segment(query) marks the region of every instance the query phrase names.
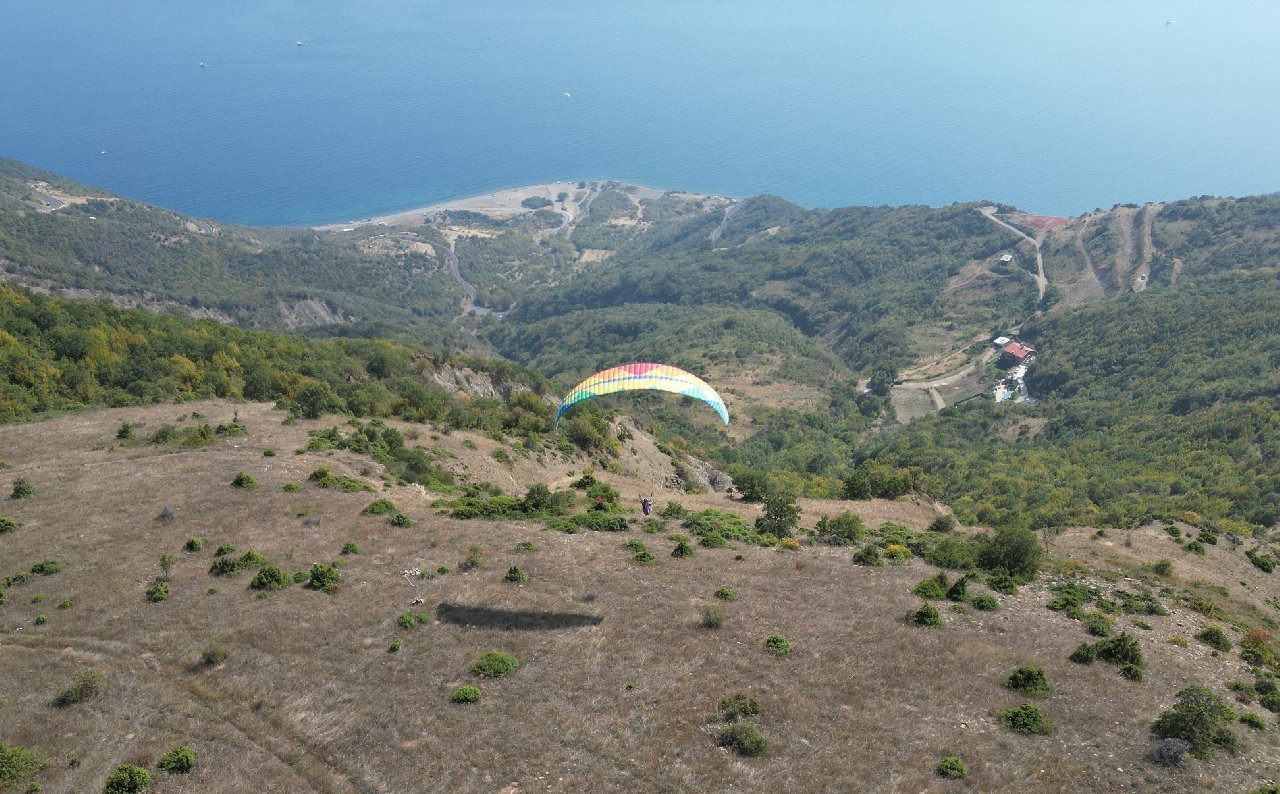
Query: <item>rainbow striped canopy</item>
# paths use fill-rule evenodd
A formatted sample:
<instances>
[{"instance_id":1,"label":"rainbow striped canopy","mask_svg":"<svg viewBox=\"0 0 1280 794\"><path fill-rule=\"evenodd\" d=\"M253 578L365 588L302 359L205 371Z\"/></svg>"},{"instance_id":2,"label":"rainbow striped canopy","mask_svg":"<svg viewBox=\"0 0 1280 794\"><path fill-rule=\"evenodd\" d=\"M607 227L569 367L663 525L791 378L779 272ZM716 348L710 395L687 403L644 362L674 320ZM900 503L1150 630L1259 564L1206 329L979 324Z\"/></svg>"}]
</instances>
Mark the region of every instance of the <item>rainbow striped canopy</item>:
<instances>
[{"instance_id":1,"label":"rainbow striped canopy","mask_svg":"<svg viewBox=\"0 0 1280 794\"><path fill-rule=\"evenodd\" d=\"M603 370L587 378L570 391L560 406L556 418L557 423L568 409L580 401L600 395L633 390L661 390L681 394L701 400L712 407L727 426L729 419L727 407L716 391L704 381L684 370L668 365L649 363L633 363Z\"/></svg>"}]
</instances>

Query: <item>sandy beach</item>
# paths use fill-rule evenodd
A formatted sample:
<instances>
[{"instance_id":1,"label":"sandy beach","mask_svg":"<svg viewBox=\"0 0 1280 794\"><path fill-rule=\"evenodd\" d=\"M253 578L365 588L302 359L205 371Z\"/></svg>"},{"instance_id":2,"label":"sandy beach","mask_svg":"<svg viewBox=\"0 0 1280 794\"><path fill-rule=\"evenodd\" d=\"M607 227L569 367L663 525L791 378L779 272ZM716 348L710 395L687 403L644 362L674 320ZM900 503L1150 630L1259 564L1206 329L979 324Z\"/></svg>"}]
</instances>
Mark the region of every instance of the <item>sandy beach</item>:
<instances>
[{"instance_id":1,"label":"sandy beach","mask_svg":"<svg viewBox=\"0 0 1280 794\"><path fill-rule=\"evenodd\" d=\"M467 198L463 198L380 216L314 227L323 231L341 231L371 224L402 228L421 226L426 218L444 211L471 211L502 217L507 217L533 211L521 205L527 198L538 197L550 200L553 204L545 208L569 215L569 222L576 220L592 195L600 189L604 182L588 181L584 182L558 182L518 187ZM653 188L629 186L634 188L636 198L658 198L666 192ZM562 193L567 195L563 202L557 200Z\"/></svg>"}]
</instances>

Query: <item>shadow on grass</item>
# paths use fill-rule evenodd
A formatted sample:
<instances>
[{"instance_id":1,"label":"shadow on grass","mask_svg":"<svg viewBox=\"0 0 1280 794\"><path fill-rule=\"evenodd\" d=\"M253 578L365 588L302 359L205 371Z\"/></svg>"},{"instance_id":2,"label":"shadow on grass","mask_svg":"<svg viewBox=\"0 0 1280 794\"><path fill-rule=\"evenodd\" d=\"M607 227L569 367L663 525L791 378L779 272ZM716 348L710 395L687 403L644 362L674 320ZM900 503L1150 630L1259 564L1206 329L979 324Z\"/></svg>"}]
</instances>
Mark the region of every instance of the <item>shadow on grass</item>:
<instances>
[{"instance_id":1,"label":"shadow on grass","mask_svg":"<svg viewBox=\"0 0 1280 794\"><path fill-rule=\"evenodd\" d=\"M456 625L509 630L550 630L576 628L598 625L603 621L602 617L588 614L557 612L509 610L441 603L436 607L436 615L442 621Z\"/></svg>"}]
</instances>

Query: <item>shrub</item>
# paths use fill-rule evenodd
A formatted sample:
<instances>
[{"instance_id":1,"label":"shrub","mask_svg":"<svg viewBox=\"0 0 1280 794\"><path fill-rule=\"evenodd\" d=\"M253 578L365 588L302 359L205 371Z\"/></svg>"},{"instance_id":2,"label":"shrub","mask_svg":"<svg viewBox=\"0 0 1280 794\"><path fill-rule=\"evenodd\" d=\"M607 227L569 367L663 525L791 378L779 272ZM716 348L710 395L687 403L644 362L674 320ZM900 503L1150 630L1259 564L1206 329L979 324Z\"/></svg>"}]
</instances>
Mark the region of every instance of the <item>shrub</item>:
<instances>
[{"instance_id":1,"label":"shrub","mask_svg":"<svg viewBox=\"0 0 1280 794\"><path fill-rule=\"evenodd\" d=\"M760 702L747 692L739 692L721 700L719 713L715 717L721 721L732 722L745 717L754 717L762 714L762 708Z\"/></svg>"},{"instance_id":2,"label":"shrub","mask_svg":"<svg viewBox=\"0 0 1280 794\"><path fill-rule=\"evenodd\" d=\"M321 590L328 593L332 593L336 591L341 578L340 574L333 566L317 563L312 565L309 576L308 585L311 589Z\"/></svg>"},{"instance_id":3,"label":"shrub","mask_svg":"<svg viewBox=\"0 0 1280 794\"><path fill-rule=\"evenodd\" d=\"M912 551L905 545L897 543L890 543L884 549L884 557L892 565L899 565L904 564L910 560L914 556Z\"/></svg>"},{"instance_id":4,"label":"shrub","mask_svg":"<svg viewBox=\"0 0 1280 794\"><path fill-rule=\"evenodd\" d=\"M495 651L489 651L473 664L472 671L479 676L486 678L500 678L517 671L520 665L516 657L506 653Z\"/></svg>"},{"instance_id":5,"label":"shrub","mask_svg":"<svg viewBox=\"0 0 1280 794\"><path fill-rule=\"evenodd\" d=\"M1173 562L1167 559L1162 559L1153 564L1153 570L1158 576L1165 577L1171 576L1173 572Z\"/></svg>"},{"instance_id":6,"label":"shrub","mask_svg":"<svg viewBox=\"0 0 1280 794\"><path fill-rule=\"evenodd\" d=\"M1238 715L1239 722L1257 730L1262 731L1266 730L1266 723L1263 717L1255 713L1249 712L1245 712Z\"/></svg>"},{"instance_id":7,"label":"shrub","mask_svg":"<svg viewBox=\"0 0 1280 794\"><path fill-rule=\"evenodd\" d=\"M1086 630L1090 635L1101 637L1107 637L1110 635L1113 622L1107 615L1099 611L1095 611L1087 614L1084 619Z\"/></svg>"},{"instance_id":8,"label":"shrub","mask_svg":"<svg viewBox=\"0 0 1280 794\"><path fill-rule=\"evenodd\" d=\"M10 499L17 500L34 498L37 494L37 490L27 479L19 478L13 481Z\"/></svg>"},{"instance_id":9,"label":"shrub","mask_svg":"<svg viewBox=\"0 0 1280 794\"><path fill-rule=\"evenodd\" d=\"M936 768L936 773L940 776L958 779L963 779L967 774L967 769L965 765L959 758L952 756L948 756L941 761Z\"/></svg>"},{"instance_id":10,"label":"shrub","mask_svg":"<svg viewBox=\"0 0 1280 794\"><path fill-rule=\"evenodd\" d=\"M632 561L637 563L646 565L650 564L654 564L658 562L658 558L646 549L635 552L632 556Z\"/></svg>"},{"instance_id":11,"label":"shrub","mask_svg":"<svg viewBox=\"0 0 1280 794\"><path fill-rule=\"evenodd\" d=\"M202 550L204 546L204 542L202 539L194 538L189 538L184 544L184 550L191 552L198 552Z\"/></svg>"},{"instance_id":12,"label":"shrub","mask_svg":"<svg viewBox=\"0 0 1280 794\"><path fill-rule=\"evenodd\" d=\"M454 690L450 697L451 703L468 704L477 702L480 700L482 693L478 687L471 685L463 685Z\"/></svg>"},{"instance_id":13,"label":"shrub","mask_svg":"<svg viewBox=\"0 0 1280 794\"><path fill-rule=\"evenodd\" d=\"M1241 656L1244 661L1252 665L1275 667L1278 663L1276 652L1272 645L1272 638L1269 633L1259 630L1254 630L1245 635L1240 641L1241 649Z\"/></svg>"},{"instance_id":14,"label":"shrub","mask_svg":"<svg viewBox=\"0 0 1280 794\"><path fill-rule=\"evenodd\" d=\"M703 607L701 621L700 625L704 628L709 629L718 629L722 627L725 621L725 616L722 610L714 606L708 605Z\"/></svg>"},{"instance_id":15,"label":"shrub","mask_svg":"<svg viewBox=\"0 0 1280 794\"><path fill-rule=\"evenodd\" d=\"M869 544L853 556L853 560L854 564L876 567L883 565L883 561L879 552L878 547L874 544Z\"/></svg>"},{"instance_id":16,"label":"shrub","mask_svg":"<svg viewBox=\"0 0 1280 794\"><path fill-rule=\"evenodd\" d=\"M388 647L388 653L395 653L400 651L403 646L403 641L399 638L394 638L391 642Z\"/></svg>"},{"instance_id":17,"label":"shrub","mask_svg":"<svg viewBox=\"0 0 1280 794\"><path fill-rule=\"evenodd\" d=\"M1267 574L1274 572L1274 563L1271 558L1264 553L1259 553L1259 549L1246 550L1246 555L1253 565Z\"/></svg>"},{"instance_id":18,"label":"shrub","mask_svg":"<svg viewBox=\"0 0 1280 794\"><path fill-rule=\"evenodd\" d=\"M5 534L15 531L20 528L21 524L19 522L12 518L0 516L0 534Z\"/></svg>"},{"instance_id":19,"label":"shrub","mask_svg":"<svg viewBox=\"0 0 1280 794\"><path fill-rule=\"evenodd\" d=\"M1119 668L1120 674L1126 679L1137 682L1141 682L1144 678L1144 672L1141 666L1131 663L1122 663Z\"/></svg>"},{"instance_id":20,"label":"shrub","mask_svg":"<svg viewBox=\"0 0 1280 794\"><path fill-rule=\"evenodd\" d=\"M353 540L348 540L343 545L340 552L341 555L350 555L354 554L357 555L361 553L361 548L358 543Z\"/></svg>"},{"instance_id":21,"label":"shrub","mask_svg":"<svg viewBox=\"0 0 1280 794\"><path fill-rule=\"evenodd\" d=\"M1017 708L1005 710L1001 715L1002 722L1014 732L1026 735L1051 735L1054 731L1054 725L1035 705L1025 703Z\"/></svg>"},{"instance_id":22,"label":"shrub","mask_svg":"<svg viewBox=\"0 0 1280 794\"><path fill-rule=\"evenodd\" d=\"M861 540L865 532L862 520L856 515L849 512L844 512L837 516L820 518L815 528L815 536L818 541L826 544L840 546L853 546Z\"/></svg>"},{"instance_id":23,"label":"shrub","mask_svg":"<svg viewBox=\"0 0 1280 794\"><path fill-rule=\"evenodd\" d=\"M731 602L736 601L736 594L728 587L721 587L714 592L714 597L721 600Z\"/></svg>"},{"instance_id":24,"label":"shrub","mask_svg":"<svg viewBox=\"0 0 1280 794\"><path fill-rule=\"evenodd\" d=\"M967 586L968 576L962 576L948 588L945 594L946 599L953 602L962 603L968 600Z\"/></svg>"},{"instance_id":25,"label":"shrub","mask_svg":"<svg viewBox=\"0 0 1280 794\"><path fill-rule=\"evenodd\" d=\"M127 764L123 764L118 766L106 779L104 783L103 794L134 794L145 791L152 785L153 780L151 774L146 770L136 766Z\"/></svg>"},{"instance_id":26,"label":"shrub","mask_svg":"<svg viewBox=\"0 0 1280 794\"><path fill-rule=\"evenodd\" d=\"M250 583L250 588L262 591L273 591L283 589L293 583L293 577L277 566L272 564L267 564L262 566Z\"/></svg>"},{"instance_id":27,"label":"shrub","mask_svg":"<svg viewBox=\"0 0 1280 794\"><path fill-rule=\"evenodd\" d=\"M768 750L768 742L755 727L744 723L735 723L722 728L717 735L717 741L720 746L728 748L741 755L751 757L763 756Z\"/></svg>"},{"instance_id":28,"label":"shrub","mask_svg":"<svg viewBox=\"0 0 1280 794\"><path fill-rule=\"evenodd\" d=\"M171 595L171 587L169 583L165 581L157 581L146 589L145 594L147 601L152 602L160 602L165 600Z\"/></svg>"},{"instance_id":29,"label":"shrub","mask_svg":"<svg viewBox=\"0 0 1280 794\"><path fill-rule=\"evenodd\" d=\"M943 515L936 518L928 525L927 529L932 532L945 533L953 531L957 527L957 522L953 515Z\"/></svg>"},{"instance_id":30,"label":"shrub","mask_svg":"<svg viewBox=\"0 0 1280 794\"><path fill-rule=\"evenodd\" d=\"M157 767L161 770L171 774L185 773L193 769L196 763L196 753L191 747L184 745L176 745L164 754L157 763Z\"/></svg>"},{"instance_id":31,"label":"shrub","mask_svg":"<svg viewBox=\"0 0 1280 794\"><path fill-rule=\"evenodd\" d=\"M1144 660L1138 640L1131 635L1123 632L1117 636L1102 640L1097 643L1097 658L1110 663L1118 665L1132 664L1140 668L1144 665Z\"/></svg>"},{"instance_id":32,"label":"shrub","mask_svg":"<svg viewBox=\"0 0 1280 794\"><path fill-rule=\"evenodd\" d=\"M390 499L381 498L372 502L361 511L361 515L380 515L393 513L397 512L397 507Z\"/></svg>"},{"instance_id":33,"label":"shrub","mask_svg":"<svg viewBox=\"0 0 1280 794\"><path fill-rule=\"evenodd\" d=\"M504 578L506 582L517 583L522 583L527 582L529 577L523 570L516 566L512 566L507 572Z\"/></svg>"},{"instance_id":34,"label":"shrub","mask_svg":"<svg viewBox=\"0 0 1280 794\"><path fill-rule=\"evenodd\" d=\"M241 471L236 474L231 483L232 487L251 489L258 487L259 484L257 479L249 473Z\"/></svg>"},{"instance_id":35,"label":"shrub","mask_svg":"<svg viewBox=\"0 0 1280 794\"><path fill-rule=\"evenodd\" d=\"M481 545L469 545L466 555L463 560L458 566L460 571L467 571L486 568L488 564L489 558L488 552Z\"/></svg>"},{"instance_id":36,"label":"shrub","mask_svg":"<svg viewBox=\"0 0 1280 794\"><path fill-rule=\"evenodd\" d=\"M1219 651L1225 652L1231 650L1232 644L1223 631L1217 627L1209 627L1195 635L1195 638L1209 646Z\"/></svg>"},{"instance_id":37,"label":"shrub","mask_svg":"<svg viewBox=\"0 0 1280 794\"><path fill-rule=\"evenodd\" d=\"M390 525L398 527L407 528L412 527L413 523L411 518L404 514L397 512L390 518Z\"/></svg>"},{"instance_id":38,"label":"shrub","mask_svg":"<svg viewBox=\"0 0 1280 794\"><path fill-rule=\"evenodd\" d=\"M927 578L919 582L912 590L912 594L925 599L940 600L945 599L949 585L945 572L940 572L937 576Z\"/></svg>"},{"instance_id":39,"label":"shrub","mask_svg":"<svg viewBox=\"0 0 1280 794\"><path fill-rule=\"evenodd\" d=\"M282 485L282 491L287 492L297 492L301 490L301 486L297 483L289 482Z\"/></svg>"},{"instance_id":40,"label":"shrub","mask_svg":"<svg viewBox=\"0 0 1280 794\"><path fill-rule=\"evenodd\" d=\"M1029 696L1046 697L1051 694L1051 689L1047 681L1043 668L1031 666L1019 666L1003 682L1005 687Z\"/></svg>"},{"instance_id":41,"label":"shrub","mask_svg":"<svg viewBox=\"0 0 1280 794\"><path fill-rule=\"evenodd\" d=\"M1259 695L1259 702L1263 707L1274 713L1280 713L1280 692L1274 691Z\"/></svg>"},{"instance_id":42,"label":"shrub","mask_svg":"<svg viewBox=\"0 0 1280 794\"><path fill-rule=\"evenodd\" d=\"M1039 568L1042 551L1040 544L1034 532L1023 528L1008 527L998 530L994 536L983 541L978 556L978 563L983 569L996 573L1003 573L1022 581L1028 581L1034 578Z\"/></svg>"},{"instance_id":43,"label":"shrub","mask_svg":"<svg viewBox=\"0 0 1280 794\"><path fill-rule=\"evenodd\" d=\"M268 564L269 560L266 556L250 548L236 560L237 567L242 569L249 568L258 568L264 565Z\"/></svg>"},{"instance_id":44,"label":"shrub","mask_svg":"<svg viewBox=\"0 0 1280 794\"><path fill-rule=\"evenodd\" d=\"M1158 741L1149 754L1150 759L1155 763L1168 767L1180 767L1184 762L1186 756L1192 748L1192 744L1185 740L1177 738L1168 738Z\"/></svg>"},{"instance_id":45,"label":"shrub","mask_svg":"<svg viewBox=\"0 0 1280 794\"><path fill-rule=\"evenodd\" d=\"M964 571L969 571L978 567L977 562L978 544L971 540L954 537L942 537L922 548L921 552L924 559L931 564L941 568Z\"/></svg>"},{"instance_id":46,"label":"shrub","mask_svg":"<svg viewBox=\"0 0 1280 794\"><path fill-rule=\"evenodd\" d=\"M675 558L686 558L694 555L694 547L686 540L680 540L671 552L671 556Z\"/></svg>"},{"instance_id":47,"label":"shrub","mask_svg":"<svg viewBox=\"0 0 1280 794\"><path fill-rule=\"evenodd\" d=\"M70 684L58 692L53 699L53 706L62 708L88 700L100 692L103 682L103 676L98 672L87 667L76 672L73 676Z\"/></svg>"},{"instance_id":48,"label":"shrub","mask_svg":"<svg viewBox=\"0 0 1280 794\"><path fill-rule=\"evenodd\" d=\"M213 575L224 575L231 576L238 572L240 567L237 560L229 556L216 557L208 572Z\"/></svg>"},{"instance_id":49,"label":"shrub","mask_svg":"<svg viewBox=\"0 0 1280 794\"><path fill-rule=\"evenodd\" d=\"M25 780L32 778L46 766L47 759L37 752L15 745L7 745L0 741L0 790L4 790Z\"/></svg>"},{"instance_id":50,"label":"shrub","mask_svg":"<svg viewBox=\"0 0 1280 794\"><path fill-rule=\"evenodd\" d=\"M986 578L987 585L995 592L1005 595L1015 595L1018 591L1019 581L1014 577L1007 574L1000 573L991 575Z\"/></svg>"},{"instance_id":51,"label":"shrub","mask_svg":"<svg viewBox=\"0 0 1280 794\"><path fill-rule=\"evenodd\" d=\"M232 554L237 550L233 543L226 542L228 543L223 543L218 546L215 552L215 556L219 557Z\"/></svg>"},{"instance_id":52,"label":"shrub","mask_svg":"<svg viewBox=\"0 0 1280 794\"><path fill-rule=\"evenodd\" d=\"M1091 664L1097 659L1098 653L1097 644L1085 643L1076 648L1069 657L1070 661L1075 663L1087 665Z\"/></svg>"},{"instance_id":53,"label":"shrub","mask_svg":"<svg viewBox=\"0 0 1280 794\"><path fill-rule=\"evenodd\" d=\"M47 618L44 614L40 614L35 617L33 621L34 625L40 626L47 624Z\"/></svg>"},{"instance_id":54,"label":"shrub","mask_svg":"<svg viewBox=\"0 0 1280 794\"><path fill-rule=\"evenodd\" d=\"M228 647L215 640L209 643L203 650L201 656L201 661L207 666L215 666L225 662L229 655Z\"/></svg>"},{"instance_id":55,"label":"shrub","mask_svg":"<svg viewBox=\"0 0 1280 794\"><path fill-rule=\"evenodd\" d=\"M1180 739L1190 743L1190 753L1198 758L1209 759L1217 748L1222 748L1234 753L1238 741L1227 725L1235 719L1235 714L1223 699L1203 686L1194 685L1181 690L1177 695L1177 700L1172 708L1161 713L1152 726L1152 731L1157 737Z\"/></svg>"},{"instance_id":56,"label":"shrub","mask_svg":"<svg viewBox=\"0 0 1280 794\"><path fill-rule=\"evenodd\" d=\"M536 543L529 541L524 541L517 544L514 551L521 552L532 553L538 550Z\"/></svg>"},{"instance_id":57,"label":"shrub","mask_svg":"<svg viewBox=\"0 0 1280 794\"><path fill-rule=\"evenodd\" d=\"M989 594L982 593L969 597L968 601L974 608L980 611L989 612L997 611L999 608L999 601Z\"/></svg>"},{"instance_id":58,"label":"shrub","mask_svg":"<svg viewBox=\"0 0 1280 794\"><path fill-rule=\"evenodd\" d=\"M33 574L46 575L52 575L60 572L61 566L59 562L55 560L44 560L31 567L30 572Z\"/></svg>"},{"instance_id":59,"label":"shrub","mask_svg":"<svg viewBox=\"0 0 1280 794\"><path fill-rule=\"evenodd\" d=\"M765 650L774 655L781 656L791 655L792 649L792 644L786 636L779 634L773 634L766 638L764 644Z\"/></svg>"},{"instance_id":60,"label":"shrub","mask_svg":"<svg viewBox=\"0 0 1280 794\"><path fill-rule=\"evenodd\" d=\"M944 623L938 610L928 603L924 603L919 608L908 614L908 621L915 626L928 627L943 627Z\"/></svg>"}]
</instances>

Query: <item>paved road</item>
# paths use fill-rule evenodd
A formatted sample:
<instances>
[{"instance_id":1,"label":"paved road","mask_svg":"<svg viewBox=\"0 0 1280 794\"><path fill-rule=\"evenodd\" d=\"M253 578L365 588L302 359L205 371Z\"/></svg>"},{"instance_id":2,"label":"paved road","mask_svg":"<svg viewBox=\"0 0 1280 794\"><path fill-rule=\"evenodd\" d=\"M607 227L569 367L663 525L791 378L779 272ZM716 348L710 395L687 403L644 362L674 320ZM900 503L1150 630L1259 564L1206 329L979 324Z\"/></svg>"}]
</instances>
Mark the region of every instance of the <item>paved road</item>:
<instances>
[{"instance_id":1,"label":"paved road","mask_svg":"<svg viewBox=\"0 0 1280 794\"><path fill-rule=\"evenodd\" d=\"M741 205L739 202L732 202L725 210L723 219L710 235L710 240L714 242L720 239L726 227L736 212L740 209Z\"/></svg>"},{"instance_id":2,"label":"paved road","mask_svg":"<svg viewBox=\"0 0 1280 794\"><path fill-rule=\"evenodd\" d=\"M47 205L47 211L54 211L65 207L66 203L45 192L44 192L29 184L24 185L30 192Z\"/></svg>"}]
</instances>

